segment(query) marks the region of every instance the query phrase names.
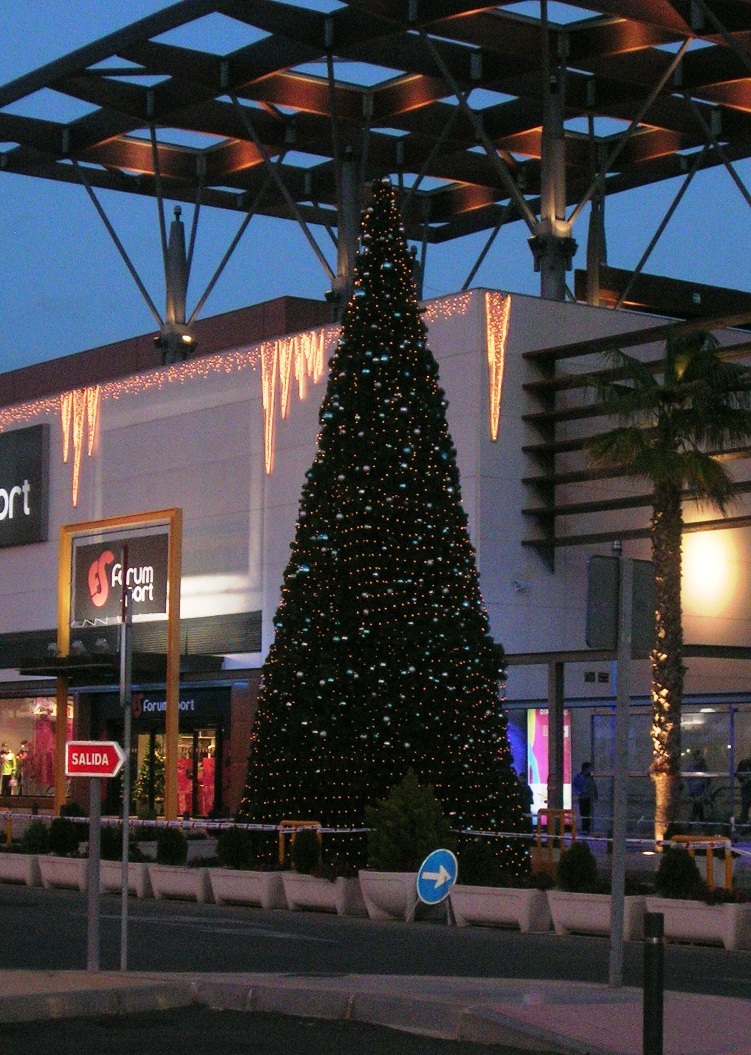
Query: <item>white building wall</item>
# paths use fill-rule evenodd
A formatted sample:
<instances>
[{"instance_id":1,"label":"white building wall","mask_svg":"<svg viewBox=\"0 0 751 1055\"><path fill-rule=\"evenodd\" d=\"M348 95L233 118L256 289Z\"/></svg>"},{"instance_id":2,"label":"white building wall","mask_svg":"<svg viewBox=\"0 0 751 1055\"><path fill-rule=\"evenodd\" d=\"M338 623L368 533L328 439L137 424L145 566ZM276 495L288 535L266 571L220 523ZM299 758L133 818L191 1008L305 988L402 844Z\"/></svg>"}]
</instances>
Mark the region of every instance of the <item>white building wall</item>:
<instances>
[{"instance_id":1,"label":"white building wall","mask_svg":"<svg viewBox=\"0 0 751 1055\"><path fill-rule=\"evenodd\" d=\"M78 506L71 503L72 464L63 464L59 408L43 401L16 414L12 428L47 420L51 423L49 541L44 544L0 550L0 634L55 626L59 526L172 507L184 509L182 612L185 617L263 610L263 653L233 659L234 664L259 665L272 640L274 615L297 516L301 488L315 452L319 406L325 390L326 371L317 383L307 380L307 398L299 399L293 377L288 417L277 414L273 472L264 470L264 411L259 347L250 347L103 386L96 445L92 458L83 453ZM491 441L484 293L476 290L428 303L429 343L439 362L441 383L447 393L449 423L458 455L463 494L493 633L509 653L585 648L586 557L592 552L609 552L609 546L560 548L552 574L535 551L520 544L536 530L521 511L539 500L521 481L540 469L521 449L540 437L522 416L538 408L522 386L538 375L524 357L526 351L654 324L645 316L512 296L498 440ZM686 641L750 644L751 528L712 534L732 542L727 600L711 612L699 586L686 598ZM743 664L690 664L689 691L744 691L750 680ZM547 691L545 667L511 670L507 694L513 699L545 699ZM567 692L578 697L603 695L603 685L585 686L580 668L567 669ZM623 482L594 483L593 494L607 496L623 490ZM646 691L646 664L634 665L634 692ZM629 556L649 556L648 542L636 542L625 547ZM647 524L648 509L631 514L634 523ZM603 516L591 517L592 530L602 530Z\"/></svg>"}]
</instances>

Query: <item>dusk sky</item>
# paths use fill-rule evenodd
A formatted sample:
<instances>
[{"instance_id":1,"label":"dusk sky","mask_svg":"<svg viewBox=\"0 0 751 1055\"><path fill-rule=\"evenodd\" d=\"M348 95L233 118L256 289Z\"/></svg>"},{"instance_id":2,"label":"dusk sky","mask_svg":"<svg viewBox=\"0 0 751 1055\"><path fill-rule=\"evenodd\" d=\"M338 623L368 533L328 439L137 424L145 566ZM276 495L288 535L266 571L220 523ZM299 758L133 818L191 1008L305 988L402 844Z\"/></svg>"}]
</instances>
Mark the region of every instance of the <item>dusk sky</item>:
<instances>
[{"instance_id":1,"label":"dusk sky","mask_svg":"<svg viewBox=\"0 0 751 1055\"><path fill-rule=\"evenodd\" d=\"M0 266L4 278L0 292L0 372L155 330L155 322L83 187L0 173ZM747 290L751 288L751 211L727 172L719 170L696 178L644 270L648 272ZM3 0L0 33L0 83L4 84L111 32L171 5L161 0ZM327 276L295 223L254 217L202 313L204 317L286 294L322 298L328 288ZM606 213L608 262L617 267L634 267L680 185L676 182L607 200ZM156 305L163 311L164 292L156 201L99 191L100 200ZM532 294L539 292L539 277L533 271L527 229L520 222L503 229L472 284ZM202 294L238 228L241 216L203 209L188 300L189 313ZM424 296L439 296L460 288L485 242L486 233L429 250ZM196 29L167 35L169 41L228 53L249 40L236 38L237 29L219 17L207 21L202 37ZM11 112L69 120L83 112L73 103L53 97L10 107ZM586 209L573 232L580 246L574 266L584 267L587 225ZM332 264L335 256L326 232L315 231ZM307 6L326 11L338 5L332 0L308 0ZM737 174L751 184L751 163L740 163ZM191 220L190 208L183 208L187 228ZM171 220L173 203L167 201L167 218Z\"/></svg>"}]
</instances>

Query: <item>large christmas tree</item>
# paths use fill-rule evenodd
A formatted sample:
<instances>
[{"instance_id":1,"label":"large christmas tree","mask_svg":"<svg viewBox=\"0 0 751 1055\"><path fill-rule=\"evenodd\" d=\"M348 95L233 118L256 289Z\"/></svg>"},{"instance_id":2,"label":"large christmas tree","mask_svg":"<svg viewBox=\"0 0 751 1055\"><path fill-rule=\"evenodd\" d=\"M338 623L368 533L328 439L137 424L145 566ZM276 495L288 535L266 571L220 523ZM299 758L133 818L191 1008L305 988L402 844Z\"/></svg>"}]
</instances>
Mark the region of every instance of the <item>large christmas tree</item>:
<instances>
[{"instance_id":1,"label":"large christmas tree","mask_svg":"<svg viewBox=\"0 0 751 1055\"><path fill-rule=\"evenodd\" d=\"M456 455L447 425L445 400L414 289L410 256L390 183L378 182L364 216L352 297L346 311L321 410L317 453L302 490L299 517L275 622L275 638L265 664L250 752L247 784L238 817L261 824L312 818L334 828L362 827L365 806L378 800L412 768L423 783L431 783L454 829L517 832L527 830L508 745L499 691L504 671L503 649L491 639L461 495ZM524 867L525 853L517 844L504 843L503 866L515 872Z\"/></svg>"}]
</instances>

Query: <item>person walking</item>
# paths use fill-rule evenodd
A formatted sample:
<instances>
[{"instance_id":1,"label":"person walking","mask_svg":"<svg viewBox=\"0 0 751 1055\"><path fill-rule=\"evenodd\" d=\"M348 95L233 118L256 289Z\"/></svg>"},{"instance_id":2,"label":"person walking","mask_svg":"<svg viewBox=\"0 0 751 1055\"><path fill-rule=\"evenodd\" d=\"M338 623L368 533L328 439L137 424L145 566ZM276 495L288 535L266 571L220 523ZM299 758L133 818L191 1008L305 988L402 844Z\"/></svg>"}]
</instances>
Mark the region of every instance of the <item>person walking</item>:
<instances>
[{"instance_id":1,"label":"person walking","mask_svg":"<svg viewBox=\"0 0 751 1055\"><path fill-rule=\"evenodd\" d=\"M7 744L4 741L0 747L0 795L7 796L11 794L11 779L13 778L15 770L15 756Z\"/></svg>"},{"instance_id":2,"label":"person walking","mask_svg":"<svg viewBox=\"0 0 751 1055\"><path fill-rule=\"evenodd\" d=\"M572 789L578 800L581 829L583 834L591 834L594 805L598 797L597 787L592 772L592 764L588 762L583 762L579 773L575 777L572 784Z\"/></svg>"},{"instance_id":3,"label":"person walking","mask_svg":"<svg viewBox=\"0 0 751 1055\"><path fill-rule=\"evenodd\" d=\"M749 814L751 810L751 753L737 764L736 776L739 782L741 798L738 824L748 825L749 821Z\"/></svg>"},{"instance_id":4,"label":"person walking","mask_svg":"<svg viewBox=\"0 0 751 1055\"><path fill-rule=\"evenodd\" d=\"M518 775L519 791L524 813L531 817L533 807L534 797L533 791L528 781L527 775L525 771L521 771Z\"/></svg>"},{"instance_id":5,"label":"person walking","mask_svg":"<svg viewBox=\"0 0 751 1055\"><path fill-rule=\"evenodd\" d=\"M697 749L692 752L692 762L693 770L687 781L687 787L691 803L691 809L690 822L705 822L705 806L708 801L711 779L706 776L707 763L701 750Z\"/></svg>"}]
</instances>

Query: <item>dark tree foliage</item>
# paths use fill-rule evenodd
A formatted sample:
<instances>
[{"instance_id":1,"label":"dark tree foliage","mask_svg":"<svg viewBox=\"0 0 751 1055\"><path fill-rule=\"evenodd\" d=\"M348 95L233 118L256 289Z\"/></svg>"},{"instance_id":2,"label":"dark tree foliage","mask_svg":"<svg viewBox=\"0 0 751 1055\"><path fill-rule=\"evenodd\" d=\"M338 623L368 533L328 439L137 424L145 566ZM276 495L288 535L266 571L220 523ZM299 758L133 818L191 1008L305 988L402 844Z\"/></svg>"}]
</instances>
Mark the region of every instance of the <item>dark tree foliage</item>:
<instances>
[{"instance_id":1,"label":"dark tree foliage","mask_svg":"<svg viewBox=\"0 0 751 1055\"><path fill-rule=\"evenodd\" d=\"M389 182L374 185L371 205L364 214L353 295L347 308L321 411L317 453L302 490L298 523L275 622L275 638L265 663L240 819L275 824L282 819L314 819L329 827L362 827L366 806L379 800L413 768L422 783L431 784L454 830L527 831L510 757L500 693L505 655L490 635L461 496L456 454L447 426L446 403L411 278L413 264ZM507 870L526 869L526 850L498 843Z\"/></svg>"}]
</instances>

